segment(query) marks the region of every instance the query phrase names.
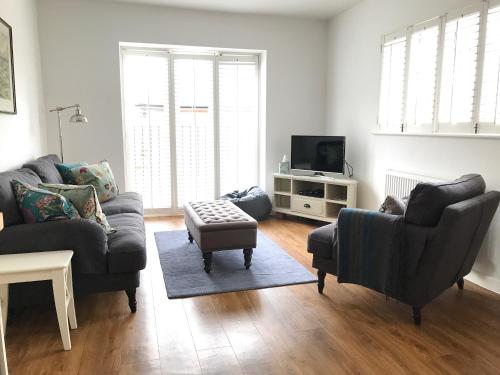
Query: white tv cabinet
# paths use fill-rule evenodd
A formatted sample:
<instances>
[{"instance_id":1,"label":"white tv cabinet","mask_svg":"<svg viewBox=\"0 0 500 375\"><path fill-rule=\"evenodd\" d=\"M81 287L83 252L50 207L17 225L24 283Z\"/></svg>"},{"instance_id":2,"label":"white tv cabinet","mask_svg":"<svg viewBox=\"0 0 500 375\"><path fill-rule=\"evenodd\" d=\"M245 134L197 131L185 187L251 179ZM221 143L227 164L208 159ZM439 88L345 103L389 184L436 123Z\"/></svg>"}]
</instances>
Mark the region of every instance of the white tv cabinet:
<instances>
[{"instance_id":1,"label":"white tv cabinet","mask_svg":"<svg viewBox=\"0 0 500 375\"><path fill-rule=\"evenodd\" d=\"M341 209L344 208L356 208L357 181L352 179L340 178L334 178L319 176L303 176L277 173L273 175L274 181L273 212L313 219L328 222L335 222ZM299 194L300 191L309 190L317 190L319 189L324 191L323 197L313 197Z\"/></svg>"}]
</instances>

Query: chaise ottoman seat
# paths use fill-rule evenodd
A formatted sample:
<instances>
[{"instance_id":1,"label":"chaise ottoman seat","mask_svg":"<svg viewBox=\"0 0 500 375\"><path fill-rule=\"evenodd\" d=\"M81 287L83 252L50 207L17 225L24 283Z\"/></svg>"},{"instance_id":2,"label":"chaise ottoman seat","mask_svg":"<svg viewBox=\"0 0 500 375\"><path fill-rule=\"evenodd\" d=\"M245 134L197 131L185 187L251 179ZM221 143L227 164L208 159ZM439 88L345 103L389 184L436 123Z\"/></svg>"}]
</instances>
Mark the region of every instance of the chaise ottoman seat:
<instances>
[{"instance_id":1,"label":"chaise ottoman seat","mask_svg":"<svg viewBox=\"0 0 500 375\"><path fill-rule=\"evenodd\" d=\"M191 243L195 240L202 253L206 272L209 273L211 269L212 253L216 251L228 250L243 249L246 270L250 268L253 250L256 246L257 236L257 223L254 219L230 202L222 200L190 203L184 205L185 217L185 223L188 230L188 238Z\"/></svg>"},{"instance_id":2,"label":"chaise ottoman seat","mask_svg":"<svg viewBox=\"0 0 500 375\"><path fill-rule=\"evenodd\" d=\"M104 214L107 216L126 213L134 213L143 216L143 205L141 195L135 192L125 192L120 194L112 199L108 201L101 203L101 207Z\"/></svg>"},{"instance_id":3,"label":"chaise ottoman seat","mask_svg":"<svg viewBox=\"0 0 500 375\"><path fill-rule=\"evenodd\" d=\"M108 235L108 249L107 256L109 272L117 274L131 272L136 272L145 268L146 264L146 256L145 239L146 235L143 217L141 215L133 213L125 213L108 216L108 222L115 232Z\"/></svg>"}]
</instances>

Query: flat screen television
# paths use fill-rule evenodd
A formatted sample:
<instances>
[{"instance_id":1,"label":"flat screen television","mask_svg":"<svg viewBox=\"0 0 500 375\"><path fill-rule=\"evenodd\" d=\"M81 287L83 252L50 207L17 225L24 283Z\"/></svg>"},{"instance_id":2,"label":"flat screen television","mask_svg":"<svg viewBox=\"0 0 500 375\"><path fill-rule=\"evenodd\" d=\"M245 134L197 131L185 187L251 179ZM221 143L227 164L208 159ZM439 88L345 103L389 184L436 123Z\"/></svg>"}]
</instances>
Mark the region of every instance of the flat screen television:
<instances>
[{"instance_id":1,"label":"flat screen television","mask_svg":"<svg viewBox=\"0 0 500 375\"><path fill-rule=\"evenodd\" d=\"M326 172L344 174L345 156L345 137L341 136L311 136L293 135L291 143L291 169L312 171L317 172Z\"/></svg>"}]
</instances>

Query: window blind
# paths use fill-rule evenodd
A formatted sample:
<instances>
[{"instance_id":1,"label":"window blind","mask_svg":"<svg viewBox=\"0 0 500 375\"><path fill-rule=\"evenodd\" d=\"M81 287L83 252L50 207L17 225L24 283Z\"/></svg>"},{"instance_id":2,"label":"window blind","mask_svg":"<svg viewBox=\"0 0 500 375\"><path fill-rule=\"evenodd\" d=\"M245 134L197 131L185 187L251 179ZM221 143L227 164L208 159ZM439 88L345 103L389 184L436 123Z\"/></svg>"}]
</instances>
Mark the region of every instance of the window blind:
<instances>
[{"instance_id":1,"label":"window blind","mask_svg":"<svg viewBox=\"0 0 500 375\"><path fill-rule=\"evenodd\" d=\"M433 126L437 60L439 39L439 25L435 24L427 27L423 27L419 30L413 31L411 36L407 96L406 100L405 121L407 127L413 131L426 130L431 131Z\"/></svg>"},{"instance_id":2,"label":"window blind","mask_svg":"<svg viewBox=\"0 0 500 375\"><path fill-rule=\"evenodd\" d=\"M382 49L382 74L380 102L379 119L379 123L382 128L391 129L400 129L403 119L403 99L405 80L406 48L406 37L393 37L384 43Z\"/></svg>"},{"instance_id":3,"label":"window blind","mask_svg":"<svg viewBox=\"0 0 500 375\"><path fill-rule=\"evenodd\" d=\"M126 159L127 189L142 193L144 208L168 208L172 207L171 194L170 141L168 78L168 56L164 53L139 54L132 52L122 53L123 88Z\"/></svg>"},{"instance_id":4,"label":"window blind","mask_svg":"<svg viewBox=\"0 0 500 375\"><path fill-rule=\"evenodd\" d=\"M480 12L476 11L447 21L445 26L444 37L443 55L438 120L440 129L452 128L461 126L468 131L472 131L472 117L477 64L480 18Z\"/></svg>"},{"instance_id":5,"label":"window blind","mask_svg":"<svg viewBox=\"0 0 500 375\"><path fill-rule=\"evenodd\" d=\"M481 93L481 98L479 116L479 122L483 124L496 126L500 126L500 5L499 6L489 9L487 17L486 36L485 47Z\"/></svg>"},{"instance_id":6,"label":"window blind","mask_svg":"<svg viewBox=\"0 0 500 375\"><path fill-rule=\"evenodd\" d=\"M214 62L212 57L192 56L174 56L174 76L175 120L176 146L176 156L177 204L179 208L188 201L196 201L211 200L215 198L214 129L214 88L213 76Z\"/></svg>"},{"instance_id":7,"label":"window blind","mask_svg":"<svg viewBox=\"0 0 500 375\"><path fill-rule=\"evenodd\" d=\"M258 184L258 133L258 61L256 57L218 57L219 109L219 150L220 190L222 194L238 189L244 189Z\"/></svg>"}]
</instances>

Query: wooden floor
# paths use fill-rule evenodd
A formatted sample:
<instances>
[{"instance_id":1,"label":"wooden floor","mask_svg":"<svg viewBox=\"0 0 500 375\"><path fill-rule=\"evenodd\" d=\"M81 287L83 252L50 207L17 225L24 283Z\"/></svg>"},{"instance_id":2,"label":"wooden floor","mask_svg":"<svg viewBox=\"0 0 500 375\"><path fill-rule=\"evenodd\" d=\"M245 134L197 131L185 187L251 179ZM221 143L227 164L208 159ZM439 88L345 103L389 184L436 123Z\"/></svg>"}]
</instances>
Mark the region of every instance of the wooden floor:
<instances>
[{"instance_id":1,"label":"wooden floor","mask_svg":"<svg viewBox=\"0 0 500 375\"><path fill-rule=\"evenodd\" d=\"M85 297L78 300L76 305L79 328L71 333L73 348L70 352L63 352L55 314L51 309L28 309L19 314L8 328L6 340L11 374L251 374L405 374L463 373L467 374L500 373L500 296L466 282L464 292L451 288L423 310L423 325L418 328L413 325L409 307L358 286L338 284L333 276L327 276L325 295L319 295L314 284L232 293L177 300L167 299L153 236L153 232L183 228L182 218L147 219L149 265L142 275L142 285L138 292L138 313L129 314L125 293L110 293ZM311 257L305 250L307 233L314 227L311 223L273 219L260 224L260 229L285 249L296 259L310 269Z\"/></svg>"}]
</instances>

